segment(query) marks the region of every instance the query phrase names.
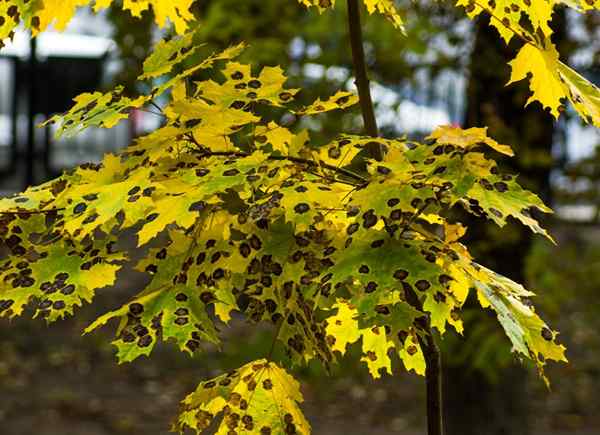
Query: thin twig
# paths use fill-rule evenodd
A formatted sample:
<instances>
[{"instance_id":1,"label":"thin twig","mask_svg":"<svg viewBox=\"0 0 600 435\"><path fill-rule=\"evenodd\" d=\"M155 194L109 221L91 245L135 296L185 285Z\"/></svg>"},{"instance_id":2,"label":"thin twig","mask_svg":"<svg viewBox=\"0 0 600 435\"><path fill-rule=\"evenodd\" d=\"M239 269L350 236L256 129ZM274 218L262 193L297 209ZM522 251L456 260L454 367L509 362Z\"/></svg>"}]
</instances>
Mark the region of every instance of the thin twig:
<instances>
[{"instance_id":1,"label":"thin twig","mask_svg":"<svg viewBox=\"0 0 600 435\"><path fill-rule=\"evenodd\" d=\"M320 164L314 161L298 157L288 156L277 156L271 155L267 157L269 160L284 161L288 161L305 165L312 167L323 167L332 171L343 175L349 178L359 181L363 184L369 183L367 179L355 173L342 168L338 168L332 165L321 163ZM239 151L202 151L200 157L224 156L235 157L247 157L252 154Z\"/></svg>"}]
</instances>

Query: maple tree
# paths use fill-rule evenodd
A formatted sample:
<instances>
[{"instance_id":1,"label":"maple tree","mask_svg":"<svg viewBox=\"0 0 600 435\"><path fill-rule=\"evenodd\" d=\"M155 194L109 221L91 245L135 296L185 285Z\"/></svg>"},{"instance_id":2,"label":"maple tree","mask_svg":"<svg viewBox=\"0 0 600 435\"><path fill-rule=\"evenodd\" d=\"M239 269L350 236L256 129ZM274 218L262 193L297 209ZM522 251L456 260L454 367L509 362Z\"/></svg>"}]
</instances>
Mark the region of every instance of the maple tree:
<instances>
[{"instance_id":1,"label":"maple tree","mask_svg":"<svg viewBox=\"0 0 600 435\"><path fill-rule=\"evenodd\" d=\"M12 318L33 307L35 316L51 322L71 314L84 303L92 301L95 290L112 285L129 256L118 245L120 235L131 228L144 255L135 268L152 276L148 286L119 308L98 318L84 331L88 333L118 319L115 343L120 363L151 353L158 340L174 341L182 352L198 353L204 345L220 345L220 325L229 323L235 310L251 322L275 325L274 344L280 342L292 367L316 359L329 368L351 343L361 341L362 357L374 379L393 370L391 357L396 354L406 369L427 377L429 434L442 434L440 358L435 339L450 327L462 333L461 309L468 295L474 291L482 308L494 310L516 353L533 361L545 381L543 369L548 360L565 361L564 348L529 303L530 291L474 261L460 240L467 228L451 219L451 209L458 207L503 226L509 216L552 241L532 211L551 212L535 194L520 187L513 175L500 172L491 155L513 156L511 148L488 137L485 128L439 127L421 143L402 138L379 138L371 100L362 44L359 1L348 0L349 31L359 96L343 90L304 106L295 101L299 90L285 87L285 73L277 66L257 70L236 60L245 47L242 43L202 59L190 0L124 0L122 6L135 16L151 7L159 26L171 21L179 36L159 42L145 62L138 80L149 84L150 91L137 97L125 96L123 88L79 95L69 112L52 117L59 136L72 135L91 126L111 128L135 109L152 110L164 119L163 125L117 154L107 154L100 164L84 164L53 180L0 201L0 239L10 253L0 264L0 315ZM182 402L183 410L172 429L202 431L217 423L217 433L310 434L310 426L299 409L302 398L298 382L269 355L203 383ZM513 61L510 82L529 79L532 97L557 118L569 100L584 121L600 127L600 91L561 60L551 41L550 23L555 2L544 0L506 2L458 0L471 18L485 11L506 43L517 37L524 44ZM11 36L21 22L35 34L51 25L62 30L78 8L90 0L7 0L0 2L0 40ZM300 119L335 110L349 110L360 104L366 135L340 134L325 144L314 143L307 130L291 128L284 114ZM401 32L403 21L392 0L363 0L368 13L381 13ZM321 12L335 5L333 0L299 0ZM600 2L568 3L583 12L600 7ZM96 0L95 10L110 6L110 0ZM165 93L170 101L162 107L154 101ZM210 72L215 79L201 78L200 72Z\"/></svg>"}]
</instances>

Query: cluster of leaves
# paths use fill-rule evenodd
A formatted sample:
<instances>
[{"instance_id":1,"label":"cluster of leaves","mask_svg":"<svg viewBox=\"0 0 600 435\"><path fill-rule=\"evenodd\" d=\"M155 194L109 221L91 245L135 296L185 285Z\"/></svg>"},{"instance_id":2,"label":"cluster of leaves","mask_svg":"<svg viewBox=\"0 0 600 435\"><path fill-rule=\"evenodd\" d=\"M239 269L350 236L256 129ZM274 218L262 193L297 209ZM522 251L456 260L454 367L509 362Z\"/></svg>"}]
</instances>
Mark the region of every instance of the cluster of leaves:
<instances>
[{"instance_id":1,"label":"cluster of leaves","mask_svg":"<svg viewBox=\"0 0 600 435\"><path fill-rule=\"evenodd\" d=\"M585 121L596 126L600 126L600 90L585 78L559 60L559 53L550 38L553 32L550 26L554 9L560 5L566 5L582 13L600 9L600 2L593 0L581 0L570 2L558 2L546 0L518 0L507 2L492 0L457 0L456 5L464 7L469 17L474 18L484 12L491 16L490 24L496 28L504 42L509 43L515 36L524 43L512 64L512 73L509 83L529 78L532 95L529 101L538 101L557 118L565 108L565 102L570 101L577 112ZM93 3L95 11L111 6L112 0L26 0L5 0L0 3L0 48L4 39L13 36L15 29L21 22L35 34L52 25L59 30L64 29L78 7ZM189 29L194 17L190 10L193 0L125 0L121 6L138 18L144 10L153 9L158 26L163 26L170 20L179 34ZM403 20L392 0L362 0L369 13L381 13L397 28L403 32ZM334 0L296 0L308 7L315 7L321 12L336 5Z\"/></svg>"},{"instance_id":2,"label":"cluster of leaves","mask_svg":"<svg viewBox=\"0 0 600 435\"><path fill-rule=\"evenodd\" d=\"M107 8L116 2L112 0L2 0L0 4L0 48L2 40L13 37L16 27L22 23L32 31L34 35L45 30L52 25L58 30L63 31L79 7L93 4L94 11L99 11ZM177 32L181 34L187 30L194 17L190 10L194 0L125 0L120 3L122 8L128 11L135 17L141 17L141 13L152 8L157 25L165 27L168 19L172 22ZM370 13L381 13L389 19L395 27L402 29L403 22L392 0L364 0L365 5ZM336 0L295 0L308 7L314 6L321 12L326 9L334 6Z\"/></svg>"},{"instance_id":3,"label":"cluster of leaves","mask_svg":"<svg viewBox=\"0 0 600 435\"><path fill-rule=\"evenodd\" d=\"M121 307L98 318L86 332L118 319L115 343L121 363L151 353L158 340L173 340L183 352L193 353L220 343L219 325L228 323L235 310L252 323L270 322L292 365L318 359L328 368L350 343L361 341L363 358L374 378L393 371L391 357L396 354L407 369L424 375L425 365L421 342L434 328L444 334L448 324L462 332L460 309L471 290L475 292L482 306L495 311L516 352L535 361L541 373L546 360L565 360L564 348L527 302L532 292L474 262L460 239L466 228L445 218L454 206L504 225L509 215L538 233L548 236L531 214L532 210L550 211L534 194L521 188L512 175L501 173L486 152L512 155L512 150L488 137L484 128L440 127L422 144L404 140L342 135L326 144L315 144L306 131L291 131L284 122L290 115L299 118L351 107L358 97L343 91L303 107L294 101L299 90L286 88L282 69L268 66L257 72L235 60L244 47L239 45L200 60L195 58L197 47L192 32L159 44L145 63L140 80L159 79L157 87L136 98L122 96L122 89L80 95L71 111L55 118L59 135L71 135L90 126L112 127L133 108L154 107L165 120L162 127L137 141L118 155L108 154L100 164L85 164L48 183L0 201L0 238L11 254L0 263L0 315L12 317L22 314L29 304L35 315L51 321L65 317L94 296L94 290L111 285L127 257L115 244L124 230L133 230L145 255L136 268L152 276L149 285ZM296 381L271 361L262 359L204 383L183 402L184 409L173 428L204 430L221 414L219 433L235 430L256 433L309 433L309 426L299 411L300 393ZM221 74L219 80L191 80L203 69ZM367 152L376 143L384 152L384 159L376 162ZM163 109L152 101L169 89L171 100Z\"/></svg>"},{"instance_id":4,"label":"cluster of leaves","mask_svg":"<svg viewBox=\"0 0 600 435\"><path fill-rule=\"evenodd\" d=\"M135 16L152 6L159 26L171 20L180 36L158 44L137 80L150 83L148 94L131 97L122 88L80 95L71 110L48 121L58 124L58 135L72 135L90 126L111 128L135 109L156 110L164 125L116 155L108 154L101 163L80 166L51 181L0 201L0 240L9 253L0 263L0 316L17 317L31 307L35 316L52 321L71 315L78 306L91 301L97 289L112 285L128 257L117 242L124 231L134 232L144 256L135 268L151 276L150 283L122 306L95 320L86 333L117 319L116 348L121 363L151 353L158 340L172 341L189 354L220 343L220 331L236 311L251 323L271 323L292 365L316 359L328 368L351 343L360 342L363 360L374 378L392 372L392 357L400 360L406 369L425 374L424 341L433 331L444 334L449 326L462 333L461 308L470 292L475 292L481 306L493 310L518 354L534 361L542 375L546 360L564 361L564 347L556 342L557 333L544 324L529 302L531 291L475 262L460 240L467 229L449 219L455 206L503 226L509 216L550 239L531 212L551 212L536 195L521 188L513 175L501 173L489 153L512 155L511 148L488 137L484 128L439 127L423 143L343 134L324 144L316 143L305 130L293 130L286 120L304 118L335 110L346 110L358 102L355 95L342 91L304 106L295 100L299 90L285 87L286 78L280 67L266 67L259 71L235 60L245 47L240 44L202 59L190 9L192 0L124 0L121 5ZM194 429L198 432L218 424L218 433L309 433L311 429L298 408L302 399L297 382L268 357L203 383L185 399L174 430ZM511 82L530 77L531 95L557 117L568 99L584 120L600 127L600 91L561 61L551 41L550 21L556 2L542 0L499 2L492 0L458 0L472 18L486 11L506 43L516 35L524 44L513 61ZM90 0L0 0L0 40L10 36L21 21L36 34L52 24L62 30L78 6L90 4ZM363 0L368 12L383 14L400 30L403 21L391 0ZM298 0L306 6L324 10L334 6L334 0ZM569 2L582 11L600 8L600 2ZM170 93L169 103L161 108L154 101L164 93ZM96 10L110 6L111 0L96 0ZM384 157L377 161L369 151L379 147Z\"/></svg>"},{"instance_id":5,"label":"cluster of leaves","mask_svg":"<svg viewBox=\"0 0 600 435\"><path fill-rule=\"evenodd\" d=\"M513 1L479 0L458 0L456 5L465 7L468 16L473 19L485 11L491 18L489 24L497 29L501 37L507 44L516 36L523 44L514 60L510 62L512 72L509 83L529 78L532 95L527 103L537 101L556 118L565 110L567 102L571 102L575 110L584 121L600 128L600 89L567 65L559 60L559 54L551 39L553 31L550 26L553 12L560 5L566 5L582 13L600 9L600 2L589 0L569 2L559 2L544 0L517 0Z\"/></svg>"}]
</instances>

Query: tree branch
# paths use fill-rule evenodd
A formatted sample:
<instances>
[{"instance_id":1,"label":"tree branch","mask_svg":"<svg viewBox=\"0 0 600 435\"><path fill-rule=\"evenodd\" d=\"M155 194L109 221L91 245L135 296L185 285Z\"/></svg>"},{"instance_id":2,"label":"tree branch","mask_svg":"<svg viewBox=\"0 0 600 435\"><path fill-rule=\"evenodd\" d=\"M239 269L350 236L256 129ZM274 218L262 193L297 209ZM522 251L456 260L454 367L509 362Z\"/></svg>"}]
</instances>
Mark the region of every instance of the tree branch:
<instances>
[{"instance_id":1,"label":"tree branch","mask_svg":"<svg viewBox=\"0 0 600 435\"><path fill-rule=\"evenodd\" d=\"M352 53L354 73L356 78L355 83L357 87L359 96L361 110L366 134L373 137L378 137L378 130L370 90L363 45L362 31L360 17L360 12L358 0L347 0L348 14L348 25L350 42ZM367 144L367 148L372 158L379 161L383 160L383 150L381 144L375 141Z\"/></svg>"}]
</instances>

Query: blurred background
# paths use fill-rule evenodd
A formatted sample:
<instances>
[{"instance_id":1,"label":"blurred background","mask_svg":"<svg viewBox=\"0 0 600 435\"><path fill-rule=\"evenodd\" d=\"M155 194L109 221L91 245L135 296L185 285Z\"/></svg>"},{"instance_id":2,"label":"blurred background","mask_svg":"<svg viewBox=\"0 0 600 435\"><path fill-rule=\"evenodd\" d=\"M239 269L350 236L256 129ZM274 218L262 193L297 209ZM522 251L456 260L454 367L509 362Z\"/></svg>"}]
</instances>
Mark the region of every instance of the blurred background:
<instances>
[{"instance_id":1,"label":"blurred background","mask_svg":"<svg viewBox=\"0 0 600 435\"><path fill-rule=\"evenodd\" d=\"M501 161L505 169L520 174L520 183L540 194L557 212L546 220L559 245L554 246L512 223L501 230L483 221L462 216L471 224L467 239L478 261L522 283L539 295L534 301L543 319L559 330L571 364L549 366L552 389L548 391L533 369L510 354L510 345L493 316L476 308L475 301L468 301L464 311L465 336L448 333L442 341L445 377L445 411L449 435L600 435L600 338L600 152L598 131L581 123L569 110L557 123L536 104L524 109L528 94L526 82L504 87L510 74L508 63L519 46L505 46L483 18L473 23L449 3L430 1L415 2L397 1L404 13L408 36L405 38L383 19L374 15L365 20L365 45L380 128L384 135L421 138L438 125L489 126L489 135L516 148L516 158ZM125 270L117 287L100 291L94 305L83 308L76 317L50 326L26 319L0 320L0 432L4 435L52 435L167 434L170 420L176 415L179 401L202 379L266 354L273 334L267 330L251 334L242 323L233 326L223 353L186 357L167 344L158 348L151 357L118 367L110 343L110 330L81 338L81 330L99 313L112 309L143 288L144 277ZM129 93L139 92L135 79L154 42L170 33L156 30L149 13L136 20L116 9L97 16L82 8L65 33L46 32L30 44L27 33L17 33L15 40L0 52L0 195L11 194L47 180L80 163L100 160L103 154L125 148L135 137L159 126L161 121L148 112L136 112L112 130L89 129L73 139L54 140L52 128L32 128L49 116L66 110L76 94L123 84ZM354 89L343 5L325 14L309 13L295 2L278 0L201 0L194 6L207 53L244 40L251 44L243 60L260 65L281 65L307 101L342 88ZM396 366L398 375L373 381L352 350L330 377L317 365L300 370L306 401L304 408L316 434L425 434L424 380ZM580 15L560 10L554 16L554 40L566 60L595 84L600 84L600 16L592 14ZM347 114L331 113L306 123L316 140L327 140L340 131L359 132L358 112Z\"/></svg>"}]
</instances>

